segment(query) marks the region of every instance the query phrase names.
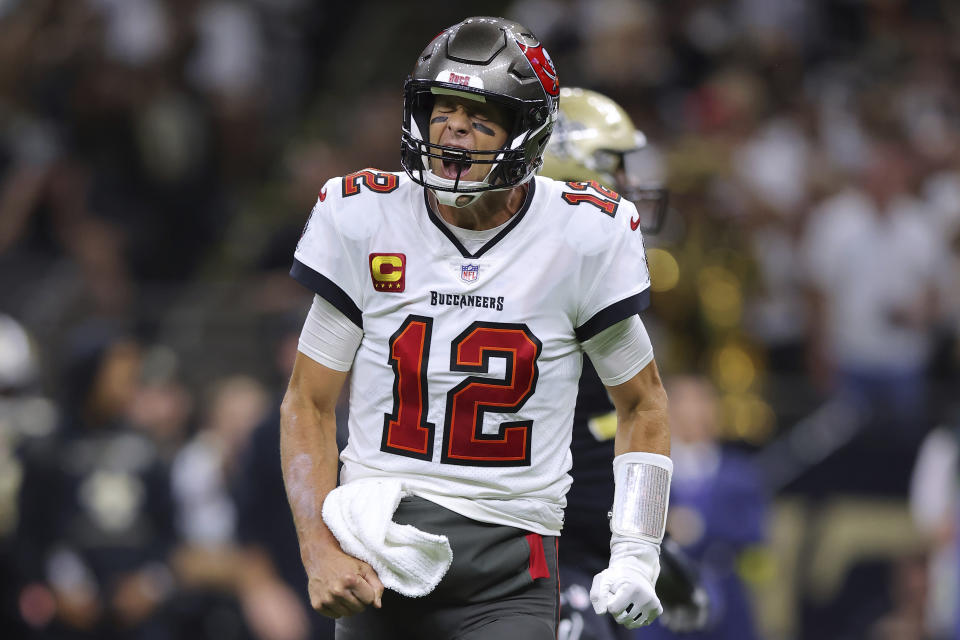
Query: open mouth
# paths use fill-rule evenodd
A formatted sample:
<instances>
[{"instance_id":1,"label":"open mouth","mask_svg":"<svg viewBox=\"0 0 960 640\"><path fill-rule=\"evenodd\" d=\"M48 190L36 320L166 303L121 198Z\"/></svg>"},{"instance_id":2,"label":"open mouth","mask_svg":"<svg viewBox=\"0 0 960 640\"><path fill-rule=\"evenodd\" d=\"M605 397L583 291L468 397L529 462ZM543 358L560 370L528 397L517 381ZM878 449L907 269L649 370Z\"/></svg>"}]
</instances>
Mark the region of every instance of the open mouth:
<instances>
[{"instance_id":1,"label":"open mouth","mask_svg":"<svg viewBox=\"0 0 960 640\"><path fill-rule=\"evenodd\" d=\"M470 168L472 164L469 160L469 153L463 152L444 150L442 154L441 167L442 176L448 179L456 179L463 176Z\"/></svg>"}]
</instances>

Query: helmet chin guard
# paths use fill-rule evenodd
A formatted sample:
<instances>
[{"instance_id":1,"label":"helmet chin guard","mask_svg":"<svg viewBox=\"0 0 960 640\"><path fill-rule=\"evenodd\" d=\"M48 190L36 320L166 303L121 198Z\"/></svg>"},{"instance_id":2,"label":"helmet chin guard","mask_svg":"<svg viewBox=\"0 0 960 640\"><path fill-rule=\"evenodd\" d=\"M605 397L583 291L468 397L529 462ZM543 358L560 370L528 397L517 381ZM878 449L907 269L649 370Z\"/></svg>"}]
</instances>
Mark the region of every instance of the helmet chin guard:
<instances>
[{"instance_id":1,"label":"helmet chin guard","mask_svg":"<svg viewBox=\"0 0 960 640\"><path fill-rule=\"evenodd\" d=\"M542 163L541 157L556 119L559 90L555 71L548 55L534 35L521 25L504 19L479 17L468 19L447 29L433 40L419 58L404 87L404 113L401 150L401 165L413 181L431 190L441 204L457 207L469 206L486 191L511 189L531 180ZM495 104L509 114L507 146L499 150L473 150L434 144L429 141L429 118L437 94L455 95L462 98ZM489 170L482 180L461 180L462 166L454 179L438 175L430 167L430 159L449 159L453 154L468 155L470 164L489 165Z\"/></svg>"},{"instance_id":2,"label":"helmet chin guard","mask_svg":"<svg viewBox=\"0 0 960 640\"><path fill-rule=\"evenodd\" d=\"M428 187L436 198L438 203L458 208L462 208L470 205L477 201L486 191L475 194L471 194L459 193L453 190L441 190Z\"/></svg>"}]
</instances>

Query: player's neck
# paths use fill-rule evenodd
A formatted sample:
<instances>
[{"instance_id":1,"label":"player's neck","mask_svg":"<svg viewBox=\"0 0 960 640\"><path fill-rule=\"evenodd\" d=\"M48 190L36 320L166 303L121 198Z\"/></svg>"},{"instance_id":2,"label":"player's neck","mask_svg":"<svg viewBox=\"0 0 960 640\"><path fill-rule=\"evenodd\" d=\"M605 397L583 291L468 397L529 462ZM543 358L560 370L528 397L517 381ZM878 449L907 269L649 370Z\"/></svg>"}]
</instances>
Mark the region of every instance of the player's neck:
<instances>
[{"instance_id":1,"label":"player's neck","mask_svg":"<svg viewBox=\"0 0 960 640\"><path fill-rule=\"evenodd\" d=\"M431 201L439 215L448 223L460 228L475 231L482 231L494 228L504 223L519 211L525 201L529 187L525 184L506 191L491 191L485 193L468 206L460 208L439 203L433 194L430 195Z\"/></svg>"}]
</instances>

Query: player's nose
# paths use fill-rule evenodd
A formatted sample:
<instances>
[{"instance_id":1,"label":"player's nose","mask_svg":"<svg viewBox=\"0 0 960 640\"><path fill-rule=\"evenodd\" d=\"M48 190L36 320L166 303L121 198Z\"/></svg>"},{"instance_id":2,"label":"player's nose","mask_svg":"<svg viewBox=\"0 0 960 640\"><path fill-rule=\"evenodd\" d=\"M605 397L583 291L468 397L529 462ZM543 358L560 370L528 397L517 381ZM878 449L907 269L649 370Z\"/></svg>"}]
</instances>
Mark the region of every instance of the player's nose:
<instances>
[{"instance_id":1,"label":"player's nose","mask_svg":"<svg viewBox=\"0 0 960 640\"><path fill-rule=\"evenodd\" d=\"M464 108L460 107L453 111L448 118L447 123L447 129L455 134L462 135L470 132L471 130L469 117Z\"/></svg>"}]
</instances>

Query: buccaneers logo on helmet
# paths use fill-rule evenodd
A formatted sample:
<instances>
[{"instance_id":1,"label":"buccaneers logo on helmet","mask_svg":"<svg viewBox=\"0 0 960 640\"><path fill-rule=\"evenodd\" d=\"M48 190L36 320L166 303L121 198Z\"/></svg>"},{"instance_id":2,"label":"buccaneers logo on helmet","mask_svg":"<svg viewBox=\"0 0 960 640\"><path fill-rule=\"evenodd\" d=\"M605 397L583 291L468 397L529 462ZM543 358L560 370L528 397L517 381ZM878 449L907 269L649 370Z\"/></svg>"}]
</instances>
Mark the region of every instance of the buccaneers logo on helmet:
<instances>
[{"instance_id":1,"label":"buccaneers logo on helmet","mask_svg":"<svg viewBox=\"0 0 960 640\"><path fill-rule=\"evenodd\" d=\"M558 74L546 49L539 43L535 46L530 46L526 45L518 39L517 42L521 50L529 62L532 68L538 77L545 92L549 95L555 97L559 95L559 89Z\"/></svg>"}]
</instances>

